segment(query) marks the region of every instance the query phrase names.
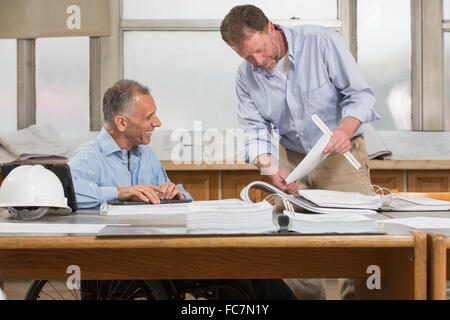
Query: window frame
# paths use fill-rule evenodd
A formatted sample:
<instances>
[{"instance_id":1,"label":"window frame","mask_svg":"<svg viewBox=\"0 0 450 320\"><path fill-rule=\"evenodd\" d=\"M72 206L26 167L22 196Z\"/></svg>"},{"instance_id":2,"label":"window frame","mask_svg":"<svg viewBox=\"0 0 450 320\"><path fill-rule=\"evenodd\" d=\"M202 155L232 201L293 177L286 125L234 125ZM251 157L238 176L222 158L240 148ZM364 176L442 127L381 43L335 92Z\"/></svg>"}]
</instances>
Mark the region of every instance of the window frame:
<instances>
[{"instance_id":1,"label":"window frame","mask_svg":"<svg viewBox=\"0 0 450 320\"><path fill-rule=\"evenodd\" d=\"M450 34L450 19L444 19L443 17L442 22L442 38L444 39L445 32ZM444 88L442 93L443 99L443 110L444 126L443 130L448 129L446 130L450 130L450 127L446 128L445 125L445 119L446 111L450 114L450 110L446 110L444 109L446 108L445 101L445 90ZM444 70L445 65L443 61L442 68L442 70ZM445 54L444 42L443 45L443 54ZM444 16L443 11L444 6L443 8L442 6L442 17ZM443 77L445 76L443 71ZM450 105L448 106L449 108L450 106Z\"/></svg>"},{"instance_id":2,"label":"window frame","mask_svg":"<svg viewBox=\"0 0 450 320\"><path fill-rule=\"evenodd\" d=\"M97 57L101 55L99 71L99 80L95 81L98 84L97 89L104 93L107 88L107 84L111 84L123 78L123 73L124 32L133 31L219 31L221 20L217 19L213 19L183 20L179 19L169 20L154 20L150 19L146 20L122 19L122 1L118 0L110 0L111 18L110 16L111 30L111 35L107 42L102 39L97 41L102 41L97 53ZM313 20L303 21L295 19L293 20L276 20L273 22L288 26L308 23L319 24L339 31L351 49L352 54L356 57L356 0L337 0L338 10L338 17L334 20ZM91 129L101 128L101 112L91 110ZM91 103L91 108L102 109L98 104ZM98 102L100 97L99 96L94 99ZM110 70L119 70L113 73ZM101 53L109 52L108 55Z\"/></svg>"},{"instance_id":3,"label":"window frame","mask_svg":"<svg viewBox=\"0 0 450 320\"><path fill-rule=\"evenodd\" d=\"M443 82L443 29L449 25L443 23L443 11L442 0L411 0L412 20L412 112L412 130L423 131L444 131L444 116L445 112L444 107Z\"/></svg>"},{"instance_id":4,"label":"window frame","mask_svg":"<svg viewBox=\"0 0 450 320\"><path fill-rule=\"evenodd\" d=\"M443 90L443 32L450 32L450 20L442 20L442 0L411 0L411 6L412 26L411 30L412 48L412 85L411 89L412 99L412 130L444 130L444 116L445 110ZM110 12L111 34L107 37L90 37L90 130L95 131L100 130L103 124L102 116L102 96L106 89L123 76L123 32L130 30L166 30L174 27L180 30L218 30L219 21L199 20L196 25L176 24L167 20L158 22L148 20L121 20L121 0L110 0ZM17 39L17 129L25 128L35 123L35 60L34 39ZM338 29L349 46L353 55L357 59L356 26L356 10L357 0L338 0L338 18L333 25L327 25ZM287 21L276 21L283 23Z\"/></svg>"}]
</instances>

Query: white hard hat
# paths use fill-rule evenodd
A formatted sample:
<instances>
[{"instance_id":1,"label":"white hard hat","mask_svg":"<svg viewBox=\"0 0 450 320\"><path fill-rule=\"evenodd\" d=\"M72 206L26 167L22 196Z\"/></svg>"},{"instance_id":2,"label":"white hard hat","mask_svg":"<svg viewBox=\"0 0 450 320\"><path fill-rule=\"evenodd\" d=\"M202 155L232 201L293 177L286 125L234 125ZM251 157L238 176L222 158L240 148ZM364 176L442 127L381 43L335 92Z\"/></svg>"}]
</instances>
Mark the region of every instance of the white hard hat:
<instances>
[{"instance_id":1,"label":"white hard hat","mask_svg":"<svg viewBox=\"0 0 450 320\"><path fill-rule=\"evenodd\" d=\"M9 211L14 217L25 220L33 220L41 217L50 209L57 210L61 213L70 213L71 209L67 204L67 199L64 195L64 190L61 182L55 174L41 165L22 165L15 168L8 174L0 187L0 207L7 207Z\"/></svg>"}]
</instances>

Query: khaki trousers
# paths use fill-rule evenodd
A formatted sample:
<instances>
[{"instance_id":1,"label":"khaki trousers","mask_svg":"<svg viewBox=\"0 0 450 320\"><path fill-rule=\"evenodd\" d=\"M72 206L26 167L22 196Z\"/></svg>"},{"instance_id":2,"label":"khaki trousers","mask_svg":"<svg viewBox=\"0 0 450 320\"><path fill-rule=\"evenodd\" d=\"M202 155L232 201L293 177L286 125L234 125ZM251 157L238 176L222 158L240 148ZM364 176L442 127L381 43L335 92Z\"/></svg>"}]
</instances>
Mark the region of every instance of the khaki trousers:
<instances>
[{"instance_id":1,"label":"khaki trousers","mask_svg":"<svg viewBox=\"0 0 450 320\"><path fill-rule=\"evenodd\" d=\"M360 163L362 167L357 171L342 154L331 154L316 168L308 175L299 181L299 189L319 189L361 193L368 194L372 193L368 155L363 135L351 139L351 152ZM325 299L325 281L322 279L284 279L293 291L298 299ZM280 169L290 172L302 161L305 155L286 149L280 145ZM342 299L352 299L354 296L354 284L353 280L347 279L338 279L339 291Z\"/></svg>"}]
</instances>

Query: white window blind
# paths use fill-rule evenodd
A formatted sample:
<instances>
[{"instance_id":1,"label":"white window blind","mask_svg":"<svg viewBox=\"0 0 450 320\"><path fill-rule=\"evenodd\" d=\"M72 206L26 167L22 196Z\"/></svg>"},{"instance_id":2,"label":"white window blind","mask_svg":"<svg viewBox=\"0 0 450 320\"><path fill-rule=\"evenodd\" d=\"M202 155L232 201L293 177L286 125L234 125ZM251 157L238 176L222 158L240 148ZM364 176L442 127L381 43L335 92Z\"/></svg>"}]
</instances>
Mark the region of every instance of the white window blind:
<instances>
[{"instance_id":1,"label":"white window blind","mask_svg":"<svg viewBox=\"0 0 450 320\"><path fill-rule=\"evenodd\" d=\"M2 121L2 125L0 127L0 131L5 132L17 130L17 41L14 39L1 39L0 43L0 112Z\"/></svg>"},{"instance_id":2,"label":"white window blind","mask_svg":"<svg viewBox=\"0 0 450 320\"><path fill-rule=\"evenodd\" d=\"M89 131L89 37L63 37L61 38L40 38L36 40L36 123L52 122L59 130L67 132L79 131Z\"/></svg>"}]
</instances>

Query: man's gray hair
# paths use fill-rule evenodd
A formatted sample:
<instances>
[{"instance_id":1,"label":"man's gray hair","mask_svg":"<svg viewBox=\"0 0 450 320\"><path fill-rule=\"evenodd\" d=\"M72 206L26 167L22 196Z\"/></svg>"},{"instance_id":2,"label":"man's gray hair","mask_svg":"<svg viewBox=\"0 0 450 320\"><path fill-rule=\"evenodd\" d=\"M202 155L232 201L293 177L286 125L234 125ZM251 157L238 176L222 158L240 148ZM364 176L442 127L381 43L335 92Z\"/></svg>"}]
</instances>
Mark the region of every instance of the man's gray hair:
<instances>
[{"instance_id":1,"label":"man's gray hair","mask_svg":"<svg viewBox=\"0 0 450 320\"><path fill-rule=\"evenodd\" d=\"M114 119L117 115L131 112L134 107L133 94L137 93L142 94L150 94L149 89L145 86L136 81L124 79L117 82L105 92L103 99L103 108L104 120L106 124L110 125L114 125Z\"/></svg>"}]
</instances>

